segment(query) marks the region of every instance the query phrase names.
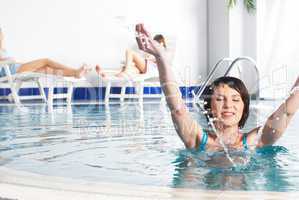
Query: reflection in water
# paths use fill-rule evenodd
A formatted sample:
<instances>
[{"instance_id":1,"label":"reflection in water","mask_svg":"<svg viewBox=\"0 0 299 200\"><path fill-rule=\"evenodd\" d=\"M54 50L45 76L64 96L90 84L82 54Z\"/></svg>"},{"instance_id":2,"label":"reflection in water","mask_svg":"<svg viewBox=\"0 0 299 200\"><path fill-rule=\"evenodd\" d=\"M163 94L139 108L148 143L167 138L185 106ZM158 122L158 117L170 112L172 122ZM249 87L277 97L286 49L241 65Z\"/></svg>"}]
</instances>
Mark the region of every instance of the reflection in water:
<instances>
[{"instance_id":1,"label":"reflection in water","mask_svg":"<svg viewBox=\"0 0 299 200\"><path fill-rule=\"evenodd\" d=\"M284 147L278 146L268 147L258 150L252 154L244 152L231 152L232 157L238 165L235 167L230 166L228 161L226 161L223 153L213 153L197 152L186 150L180 151L176 160L174 161L175 169L172 186L175 187L208 189L227 190L258 190L281 191L286 191L286 188L290 189L292 186L289 182L284 169L277 163L281 163L280 159L281 155L285 156L288 155L288 151Z\"/></svg>"},{"instance_id":2,"label":"reflection in water","mask_svg":"<svg viewBox=\"0 0 299 200\"><path fill-rule=\"evenodd\" d=\"M298 145L296 133L299 127L291 126L288 133L280 140L282 146L288 147L288 151L284 148L279 146L260 149L254 152L241 152L235 151L231 153L234 160L238 165L234 168L222 152L216 153L201 153L184 150L178 151L184 147L174 129L169 112L165 107L159 108L158 104L145 104L141 106L123 104L125 105L73 105L69 111L67 107L55 106L50 113L45 106L36 105L27 107L27 112L21 112L13 107L0 107L0 164L7 167L52 176L57 176L96 181L162 186L187 187L203 189L293 191L299 191L299 172L297 165L299 158ZM205 118L198 117L200 122L205 122ZM257 123L253 119L251 123Z\"/></svg>"}]
</instances>

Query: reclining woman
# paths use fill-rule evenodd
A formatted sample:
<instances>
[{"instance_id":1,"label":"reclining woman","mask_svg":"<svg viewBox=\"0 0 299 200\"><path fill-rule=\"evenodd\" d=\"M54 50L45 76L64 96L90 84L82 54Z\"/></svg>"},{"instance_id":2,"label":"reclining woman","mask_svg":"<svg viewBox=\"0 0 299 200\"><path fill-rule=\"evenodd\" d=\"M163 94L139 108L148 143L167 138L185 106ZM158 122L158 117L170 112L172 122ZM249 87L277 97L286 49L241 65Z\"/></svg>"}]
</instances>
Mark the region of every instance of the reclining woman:
<instances>
[{"instance_id":1,"label":"reclining woman","mask_svg":"<svg viewBox=\"0 0 299 200\"><path fill-rule=\"evenodd\" d=\"M241 80L233 77L221 77L214 82L208 92L206 108L210 110L211 115L215 120L215 127L221 139L212 131L203 129L191 116L186 107L183 101L171 68L167 61L167 55L164 49L155 41L151 39L150 35L144 28L142 24L138 24L138 41L142 50L154 56L157 62L161 85L167 101L168 106L171 110L171 114L175 129L183 142L186 148L195 149L199 151L223 151L222 142L230 149L243 150L244 148L252 150L258 148L274 144L282 135L285 131L290 121L299 107L299 76L291 89L290 96L279 107L276 111L272 113L263 126L257 127L246 133L241 133L241 129L245 123L248 116L249 104L249 97L247 89Z\"/></svg>"},{"instance_id":2,"label":"reclining woman","mask_svg":"<svg viewBox=\"0 0 299 200\"><path fill-rule=\"evenodd\" d=\"M11 74L26 72L35 72L49 74L59 75L71 77L79 78L83 77L86 73L87 71L87 67L86 65L82 65L79 69L72 68L56 62L52 60L45 58L44 59L40 59L21 64L19 63L10 64L10 70ZM8 56L6 51L3 47L3 40L4 36L0 27L0 61L10 61L14 62L14 59ZM0 71L0 77L2 77L6 75L5 70L2 68Z\"/></svg>"},{"instance_id":3,"label":"reclining woman","mask_svg":"<svg viewBox=\"0 0 299 200\"><path fill-rule=\"evenodd\" d=\"M128 78L128 79L132 78L137 74L157 74L157 66L155 58L151 55L147 53L144 57L139 54L131 49L127 49L125 53L125 63L123 67L121 68L120 72L116 73L115 76L119 77ZM166 42L164 36L160 34L158 34L153 37L153 40L157 41L157 43L166 49ZM98 75L102 77L106 77L107 75L103 69L98 65L96 65L96 71Z\"/></svg>"}]
</instances>

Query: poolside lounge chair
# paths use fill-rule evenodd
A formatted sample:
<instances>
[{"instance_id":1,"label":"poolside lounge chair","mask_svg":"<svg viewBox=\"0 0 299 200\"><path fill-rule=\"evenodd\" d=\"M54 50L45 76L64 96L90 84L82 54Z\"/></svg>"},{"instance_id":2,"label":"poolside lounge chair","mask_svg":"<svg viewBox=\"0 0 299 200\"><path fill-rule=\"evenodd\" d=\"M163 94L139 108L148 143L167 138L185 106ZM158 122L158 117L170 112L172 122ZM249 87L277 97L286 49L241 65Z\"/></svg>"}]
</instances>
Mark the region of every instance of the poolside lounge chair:
<instances>
[{"instance_id":1,"label":"poolside lounge chair","mask_svg":"<svg viewBox=\"0 0 299 200\"><path fill-rule=\"evenodd\" d=\"M106 105L110 102L110 98L119 98L121 102L123 102L125 98L138 98L139 103L143 103L144 93L144 86L146 85L157 86L155 87L160 86L159 80L157 76L150 75L146 74L141 74L137 75L133 78L126 78L113 76L119 71L113 70L105 70L107 77L102 78L97 75L96 72L93 71L87 74L86 77L87 81L91 82L94 86L104 85L106 86L105 93L105 97L104 101ZM111 93L112 86L116 86L121 88L119 93L117 94ZM126 94L126 88L128 87L133 87L135 90L135 94ZM161 94L157 95L152 95L150 94L145 96L150 97L162 97Z\"/></svg>"},{"instance_id":2,"label":"poolside lounge chair","mask_svg":"<svg viewBox=\"0 0 299 200\"><path fill-rule=\"evenodd\" d=\"M21 106L20 100L24 100L41 99L50 105L53 105L53 100L56 99L66 98L68 104L70 104L72 99L73 86L75 82L80 79L75 80L75 78L69 78L61 76L52 75L40 73L30 72L26 72L14 74L11 74L9 65L16 63L12 61L0 61L0 70L4 68L6 76L0 78L0 88L9 88L11 91L10 95L6 96L2 96L2 98L6 98L13 101L17 106ZM39 95L23 95L21 96L18 94L20 89L25 83L30 83L30 87L32 87L32 83L37 85L39 90ZM54 94L54 87L59 85L60 87L62 82L62 86L67 87L67 93ZM48 99L47 99L44 91L44 87L43 83L47 83L49 90L48 95Z\"/></svg>"},{"instance_id":3,"label":"poolside lounge chair","mask_svg":"<svg viewBox=\"0 0 299 200\"><path fill-rule=\"evenodd\" d=\"M41 83L39 80L39 76L35 75L36 76L30 75L29 77L27 73L17 74L11 74L9 66L10 64L14 64L16 62L8 61L0 61L0 70L4 69L6 76L0 77L0 82L1 88L9 88L11 92L10 95L6 96L2 96L2 98L6 98L13 102L18 106L20 106L20 102L21 98L18 94L18 92L22 85L24 81L28 82L32 82L36 84L38 87L40 91L40 95L37 95L23 96L22 99L41 99L45 101L46 101L46 97Z\"/></svg>"}]
</instances>

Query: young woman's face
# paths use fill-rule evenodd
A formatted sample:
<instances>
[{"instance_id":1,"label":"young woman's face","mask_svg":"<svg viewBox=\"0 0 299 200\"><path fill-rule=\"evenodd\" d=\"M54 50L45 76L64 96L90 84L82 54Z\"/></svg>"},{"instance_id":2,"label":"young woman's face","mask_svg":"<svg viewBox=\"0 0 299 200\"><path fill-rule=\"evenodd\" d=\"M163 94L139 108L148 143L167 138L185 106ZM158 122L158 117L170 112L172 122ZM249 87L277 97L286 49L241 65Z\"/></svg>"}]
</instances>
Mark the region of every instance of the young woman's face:
<instances>
[{"instance_id":1,"label":"young woman's face","mask_svg":"<svg viewBox=\"0 0 299 200\"><path fill-rule=\"evenodd\" d=\"M211 109L213 116L217 118L221 123L222 125L227 126L233 126L237 125L238 127L238 124L242 117L244 108L244 103L239 92L225 84L220 84L218 87L214 88L214 91L211 100Z\"/></svg>"}]
</instances>

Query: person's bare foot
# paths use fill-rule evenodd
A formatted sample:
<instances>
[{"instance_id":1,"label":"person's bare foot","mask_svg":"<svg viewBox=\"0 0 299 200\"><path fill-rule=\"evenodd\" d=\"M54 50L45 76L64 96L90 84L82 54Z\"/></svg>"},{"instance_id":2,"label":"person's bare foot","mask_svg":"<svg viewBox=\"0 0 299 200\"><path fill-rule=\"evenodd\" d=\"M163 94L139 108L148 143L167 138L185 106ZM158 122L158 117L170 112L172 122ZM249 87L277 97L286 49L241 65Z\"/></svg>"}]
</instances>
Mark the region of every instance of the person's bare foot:
<instances>
[{"instance_id":1,"label":"person's bare foot","mask_svg":"<svg viewBox=\"0 0 299 200\"><path fill-rule=\"evenodd\" d=\"M88 66L85 64L83 64L77 71L75 77L77 78L81 78L86 75L86 74L88 70Z\"/></svg>"},{"instance_id":2,"label":"person's bare foot","mask_svg":"<svg viewBox=\"0 0 299 200\"><path fill-rule=\"evenodd\" d=\"M96 65L95 69L98 75L104 78L105 76L106 78L106 75L103 71L99 65Z\"/></svg>"},{"instance_id":3,"label":"person's bare foot","mask_svg":"<svg viewBox=\"0 0 299 200\"><path fill-rule=\"evenodd\" d=\"M125 72L121 71L122 72L118 72L117 74L114 75L117 77L124 77Z\"/></svg>"},{"instance_id":4,"label":"person's bare foot","mask_svg":"<svg viewBox=\"0 0 299 200\"><path fill-rule=\"evenodd\" d=\"M115 76L121 78L129 76L126 74L128 73L126 69L127 69L124 65L119 72L115 74Z\"/></svg>"},{"instance_id":5,"label":"person's bare foot","mask_svg":"<svg viewBox=\"0 0 299 200\"><path fill-rule=\"evenodd\" d=\"M120 72L119 72L114 76L118 77L127 78L132 78L139 74L140 74L140 72L137 68L133 67L131 67L123 66Z\"/></svg>"},{"instance_id":6,"label":"person's bare foot","mask_svg":"<svg viewBox=\"0 0 299 200\"><path fill-rule=\"evenodd\" d=\"M132 76L132 73L129 71L127 70L123 70L121 71L115 75L116 77L121 78L127 79L131 79L135 76Z\"/></svg>"}]
</instances>

